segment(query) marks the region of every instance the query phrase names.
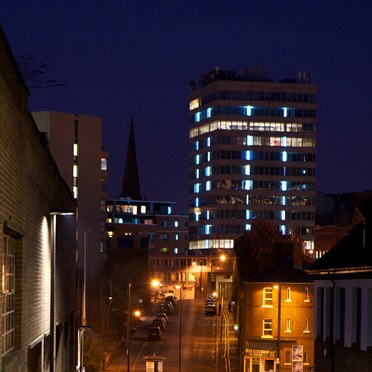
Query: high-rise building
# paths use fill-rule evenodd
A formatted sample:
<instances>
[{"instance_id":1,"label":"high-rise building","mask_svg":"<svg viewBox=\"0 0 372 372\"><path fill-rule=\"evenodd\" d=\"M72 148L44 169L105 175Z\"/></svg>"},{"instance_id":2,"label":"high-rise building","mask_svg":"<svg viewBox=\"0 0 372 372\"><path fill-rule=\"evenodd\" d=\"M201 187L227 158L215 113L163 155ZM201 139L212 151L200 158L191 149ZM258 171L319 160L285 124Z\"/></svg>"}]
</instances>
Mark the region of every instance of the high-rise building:
<instances>
[{"instance_id":1,"label":"high-rise building","mask_svg":"<svg viewBox=\"0 0 372 372\"><path fill-rule=\"evenodd\" d=\"M190 132L189 221L190 249L232 248L234 239L250 229L253 219L263 219L271 221L278 225L283 234L297 233L305 241L307 249L312 249L314 244L315 180L316 103L317 87L302 73L299 79L290 79L274 82L266 78L263 69L248 69L241 75L233 71L224 71L217 68L202 77L199 84L192 83L190 97Z\"/></svg>"},{"instance_id":2,"label":"high-rise building","mask_svg":"<svg viewBox=\"0 0 372 372\"><path fill-rule=\"evenodd\" d=\"M78 266L82 270L85 265L87 283L93 283L100 279L101 264L107 259L105 250L106 244L105 219L106 202L107 196L106 187L108 154L102 150L102 120L98 117L57 112L43 111L45 112L34 112L33 116L39 129L46 137L48 146L57 164L60 173L71 190L78 204Z\"/></svg>"}]
</instances>

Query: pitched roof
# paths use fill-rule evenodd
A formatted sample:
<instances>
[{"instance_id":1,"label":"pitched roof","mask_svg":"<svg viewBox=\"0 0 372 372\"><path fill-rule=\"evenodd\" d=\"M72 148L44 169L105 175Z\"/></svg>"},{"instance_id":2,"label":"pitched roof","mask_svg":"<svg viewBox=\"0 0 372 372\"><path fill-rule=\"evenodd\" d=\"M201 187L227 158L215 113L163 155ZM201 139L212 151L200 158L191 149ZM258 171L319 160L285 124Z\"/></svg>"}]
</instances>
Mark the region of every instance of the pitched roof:
<instances>
[{"instance_id":1,"label":"pitched roof","mask_svg":"<svg viewBox=\"0 0 372 372\"><path fill-rule=\"evenodd\" d=\"M305 268L311 274L325 274L330 273L349 274L359 272L372 272L372 201L368 201L361 206L359 212L363 220L357 225L342 239L330 250L312 264Z\"/></svg>"}]
</instances>

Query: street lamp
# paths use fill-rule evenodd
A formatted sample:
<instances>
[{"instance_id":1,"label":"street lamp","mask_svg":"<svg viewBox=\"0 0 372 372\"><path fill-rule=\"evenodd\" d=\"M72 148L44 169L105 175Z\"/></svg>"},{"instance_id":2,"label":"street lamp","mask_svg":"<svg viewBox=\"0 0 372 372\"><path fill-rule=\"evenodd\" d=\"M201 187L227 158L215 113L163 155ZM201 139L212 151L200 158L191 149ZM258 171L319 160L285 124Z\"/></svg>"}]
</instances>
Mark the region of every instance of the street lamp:
<instances>
[{"instance_id":1,"label":"street lamp","mask_svg":"<svg viewBox=\"0 0 372 372\"><path fill-rule=\"evenodd\" d=\"M182 283L181 285L177 285L176 288L180 290L180 294L179 313L179 356L179 372L181 372L182 366L182 349L181 345L182 339L182 304L183 292L183 288Z\"/></svg>"},{"instance_id":2,"label":"street lamp","mask_svg":"<svg viewBox=\"0 0 372 372\"><path fill-rule=\"evenodd\" d=\"M156 288L156 295L154 299L154 316L156 316L156 303L158 295L158 289L160 286L161 285L159 280L157 279L153 279L151 283L151 286L154 288Z\"/></svg>"},{"instance_id":3,"label":"street lamp","mask_svg":"<svg viewBox=\"0 0 372 372\"><path fill-rule=\"evenodd\" d=\"M127 355L127 371L130 372L130 353L129 355L130 347L130 338L129 340L130 332L130 322L131 302L131 287L132 285L129 281L128 283L128 295L127 314L127 327L126 332L127 344L127 351L126 349Z\"/></svg>"},{"instance_id":4,"label":"street lamp","mask_svg":"<svg viewBox=\"0 0 372 372\"><path fill-rule=\"evenodd\" d=\"M278 362L279 366L280 364L280 342L281 342L280 338L281 334L280 335L281 317L281 286L279 283L278 285L274 285L274 289L278 289L278 327L277 344Z\"/></svg>"}]
</instances>

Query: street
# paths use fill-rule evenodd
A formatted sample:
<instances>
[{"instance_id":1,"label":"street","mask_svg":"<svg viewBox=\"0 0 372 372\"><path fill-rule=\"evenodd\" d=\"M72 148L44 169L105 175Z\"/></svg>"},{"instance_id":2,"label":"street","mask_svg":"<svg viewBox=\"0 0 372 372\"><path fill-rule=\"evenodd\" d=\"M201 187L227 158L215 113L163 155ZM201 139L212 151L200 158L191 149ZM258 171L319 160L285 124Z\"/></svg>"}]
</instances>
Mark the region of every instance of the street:
<instances>
[{"instance_id":1,"label":"street","mask_svg":"<svg viewBox=\"0 0 372 372\"><path fill-rule=\"evenodd\" d=\"M222 372L239 372L237 349L237 335L233 334L233 316L225 308L220 317L204 315L204 301L200 299L182 300L182 325L180 329L180 302L169 317L169 322L161 341L147 341L147 329L153 319L152 315L143 316L135 334L131 339L129 344L130 356L130 372L146 372L146 366L145 357L154 355L164 357L163 371L205 372L209 371ZM116 356L105 371L115 371L126 372L128 362L125 345L121 353Z\"/></svg>"}]
</instances>

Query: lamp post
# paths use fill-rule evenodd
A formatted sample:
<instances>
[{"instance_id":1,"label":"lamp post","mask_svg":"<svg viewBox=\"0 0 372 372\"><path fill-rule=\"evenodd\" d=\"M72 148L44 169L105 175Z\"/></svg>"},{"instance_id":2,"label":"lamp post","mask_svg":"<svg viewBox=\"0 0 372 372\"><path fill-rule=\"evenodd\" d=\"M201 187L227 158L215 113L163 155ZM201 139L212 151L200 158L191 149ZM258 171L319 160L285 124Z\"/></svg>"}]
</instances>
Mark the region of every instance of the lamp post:
<instances>
[{"instance_id":1,"label":"lamp post","mask_svg":"<svg viewBox=\"0 0 372 372\"><path fill-rule=\"evenodd\" d=\"M54 372L55 368L55 305L55 287L56 265L56 247L57 239L56 241L57 225L57 215L72 215L75 213L71 211L54 210L50 210L49 212L51 216L51 272L50 295L50 372Z\"/></svg>"},{"instance_id":2,"label":"lamp post","mask_svg":"<svg viewBox=\"0 0 372 372\"><path fill-rule=\"evenodd\" d=\"M127 314L127 326L126 330L127 346L127 351L126 349L127 355L127 371L130 372L130 338L129 340L130 334L130 322L131 302L131 287L132 285L129 281L128 284L128 295Z\"/></svg>"},{"instance_id":3,"label":"lamp post","mask_svg":"<svg viewBox=\"0 0 372 372\"><path fill-rule=\"evenodd\" d=\"M182 283L181 285L177 285L176 288L180 290L180 294L179 313L179 348L178 352L179 352L178 358L179 364L179 372L181 372L182 368L182 306L183 292L183 288Z\"/></svg>"},{"instance_id":4,"label":"lamp post","mask_svg":"<svg viewBox=\"0 0 372 372\"><path fill-rule=\"evenodd\" d=\"M151 286L156 289L156 294L154 300L154 316L156 316L156 303L158 295L158 289L160 286L160 281L158 279L154 279L153 281L152 279Z\"/></svg>"},{"instance_id":5,"label":"lamp post","mask_svg":"<svg viewBox=\"0 0 372 372\"><path fill-rule=\"evenodd\" d=\"M280 351L281 335L280 331L281 323L281 285L279 284L274 286L275 289L278 289L278 325L277 344L277 349L278 363L280 367Z\"/></svg>"}]
</instances>

